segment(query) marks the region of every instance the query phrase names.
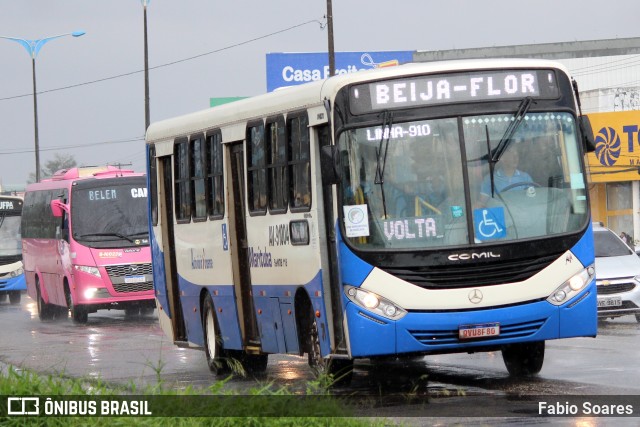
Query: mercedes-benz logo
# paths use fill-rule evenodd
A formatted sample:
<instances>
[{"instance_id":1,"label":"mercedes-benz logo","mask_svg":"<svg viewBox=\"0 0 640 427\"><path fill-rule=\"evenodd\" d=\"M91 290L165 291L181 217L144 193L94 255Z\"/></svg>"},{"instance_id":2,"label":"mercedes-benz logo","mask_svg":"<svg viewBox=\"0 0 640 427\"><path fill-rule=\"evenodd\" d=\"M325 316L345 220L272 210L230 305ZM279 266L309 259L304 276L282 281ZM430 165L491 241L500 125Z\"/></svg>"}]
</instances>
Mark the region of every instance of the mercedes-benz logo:
<instances>
[{"instance_id":1,"label":"mercedes-benz logo","mask_svg":"<svg viewBox=\"0 0 640 427\"><path fill-rule=\"evenodd\" d=\"M477 304L481 302L483 298L483 296L482 292L478 289L473 289L473 290L469 292L468 297L470 302L474 304Z\"/></svg>"}]
</instances>

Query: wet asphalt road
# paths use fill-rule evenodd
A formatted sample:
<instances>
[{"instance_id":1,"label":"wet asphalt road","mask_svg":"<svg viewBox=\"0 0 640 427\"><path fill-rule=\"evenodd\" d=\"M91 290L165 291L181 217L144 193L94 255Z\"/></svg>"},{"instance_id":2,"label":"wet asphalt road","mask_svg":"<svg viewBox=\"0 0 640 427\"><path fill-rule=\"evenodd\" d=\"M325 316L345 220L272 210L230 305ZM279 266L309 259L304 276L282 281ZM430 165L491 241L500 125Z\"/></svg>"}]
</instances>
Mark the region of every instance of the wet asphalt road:
<instances>
[{"instance_id":1,"label":"wet asphalt road","mask_svg":"<svg viewBox=\"0 0 640 427\"><path fill-rule=\"evenodd\" d=\"M436 355L414 360L397 360L378 363L367 360L357 362L352 384L347 388L336 388L337 394L390 395L456 396L463 401L479 396L486 396L493 400L519 394L532 395L640 395L640 326L632 315L600 322L598 338L578 338L547 342L545 363L539 376L526 380L509 378L499 353ZM203 351L176 348L162 333L155 314L140 318L127 318L122 311L101 311L90 315L87 325L75 325L70 318L47 322L39 321L35 303L25 293L19 305L11 305L7 302L0 303L0 362L49 374L61 373L72 377L97 379L125 386L144 387L162 382L165 387L180 389L187 387L208 388L217 380L209 371ZM314 378L303 356L271 355L266 373L258 377L234 378L227 383L227 387L239 390L261 387L270 382L275 387L284 386L295 392L303 392ZM384 410L387 415L402 417L411 411L401 405Z\"/></svg>"}]
</instances>

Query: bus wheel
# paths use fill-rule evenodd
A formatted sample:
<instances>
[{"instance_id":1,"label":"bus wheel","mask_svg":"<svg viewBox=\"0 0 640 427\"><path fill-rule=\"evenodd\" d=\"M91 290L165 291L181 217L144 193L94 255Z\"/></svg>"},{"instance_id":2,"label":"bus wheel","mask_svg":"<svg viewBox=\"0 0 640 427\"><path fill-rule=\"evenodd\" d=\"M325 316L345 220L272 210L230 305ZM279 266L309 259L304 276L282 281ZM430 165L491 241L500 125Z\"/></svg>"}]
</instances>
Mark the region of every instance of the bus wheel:
<instances>
[{"instance_id":1,"label":"bus wheel","mask_svg":"<svg viewBox=\"0 0 640 427\"><path fill-rule=\"evenodd\" d=\"M210 371L217 375L229 372L229 365L224 357L225 353L222 345L222 341L211 295L207 294L204 301L203 312L203 329L205 344L205 352L207 361Z\"/></svg>"},{"instance_id":2,"label":"bus wheel","mask_svg":"<svg viewBox=\"0 0 640 427\"><path fill-rule=\"evenodd\" d=\"M128 318L139 317L140 315L140 308L136 306L134 307L129 307L125 308L124 313L125 311L125 317Z\"/></svg>"},{"instance_id":3,"label":"bus wheel","mask_svg":"<svg viewBox=\"0 0 640 427\"><path fill-rule=\"evenodd\" d=\"M245 353L242 358L242 365L244 369L248 372L255 373L261 373L266 371L268 363L268 354L257 354L259 355Z\"/></svg>"},{"instance_id":4,"label":"bus wheel","mask_svg":"<svg viewBox=\"0 0 640 427\"><path fill-rule=\"evenodd\" d=\"M335 386L340 386L347 385L351 382L353 374L353 359L330 359L322 357L320 343L319 330L317 318L310 309L310 330L308 335L310 341L308 347L308 363L316 377L325 379L329 381L330 385Z\"/></svg>"},{"instance_id":5,"label":"bus wheel","mask_svg":"<svg viewBox=\"0 0 640 427\"><path fill-rule=\"evenodd\" d=\"M6 300L7 294L4 292L0 292L0 303L4 302Z\"/></svg>"},{"instance_id":6,"label":"bus wheel","mask_svg":"<svg viewBox=\"0 0 640 427\"><path fill-rule=\"evenodd\" d=\"M19 291L11 291L10 290L9 295L10 304L15 305L19 304L21 300L21 292Z\"/></svg>"},{"instance_id":7,"label":"bus wheel","mask_svg":"<svg viewBox=\"0 0 640 427\"><path fill-rule=\"evenodd\" d=\"M71 313L71 316L74 323L82 324L87 323L88 319L88 315L87 311L83 307L74 305L72 297L68 285L65 285L65 296L68 308Z\"/></svg>"},{"instance_id":8,"label":"bus wheel","mask_svg":"<svg viewBox=\"0 0 640 427\"><path fill-rule=\"evenodd\" d=\"M510 375L515 376L527 376L539 373L543 365L545 350L545 341L539 341L506 345L502 349L503 360Z\"/></svg>"},{"instance_id":9,"label":"bus wheel","mask_svg":"<svg viewBox=\"0 0 640 427\"><path fill-rule=\"evenodd\" d=\"M154 308L152 307L141 307L140 310L140 316L145 317L150 316L153 314L154 310Z\"/></svg>"},{"instance_id":10,"label":"bus wheel","mask_svg":"<svg viewBox=\"0 0 640 427\"><path fill-rule=\"evenodd\" d=\"M39 283L40 282L36 281L37 306L39 317L41 321L51 320L55 313L54 306L50 304L44 302L41 293Z\"/></svg>"}]
</instances>

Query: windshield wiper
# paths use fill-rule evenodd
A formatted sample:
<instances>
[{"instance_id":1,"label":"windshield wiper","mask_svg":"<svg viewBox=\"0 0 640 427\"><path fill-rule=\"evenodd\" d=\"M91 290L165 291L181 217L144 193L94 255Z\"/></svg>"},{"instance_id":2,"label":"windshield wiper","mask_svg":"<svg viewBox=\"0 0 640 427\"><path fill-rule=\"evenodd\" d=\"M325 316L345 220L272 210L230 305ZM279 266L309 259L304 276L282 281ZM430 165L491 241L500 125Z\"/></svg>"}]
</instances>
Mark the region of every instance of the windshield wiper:
<instances>
[{"instance_id":1,"label":"windshield wiper","mask_svg":"<svg viewBox=\"0 0 640 427\"><path fill-rule=\"evenodd\" d=\"M75 236L73 237L77 239L79 238L94 237L98 237L113 236L130 241L131 243L135 243L133 239L128 236L125 235L117 232L106 232L102 233L91 233L83 234L79 236Z\"/></svg>"},{"instance_id":2,"label":"windshield wiper","mask_svg":"<svg viewBox=\"0 0 640 427\"><path fill-rule=\"evenodd\" d=\"M532 97L525 97L520 103L518 109L515 113L513 119L508 126L491 156L491 160L493 163L497 163L511 142L512 141L512 137L523 121L524 117L531 107L531 105L535 102Z\"/></svg>"},{"instance_id":3,"label":"windshield wiper","mask_svg":"<svg viewBox=\"0 0 640 427\"><path fill-rule=\"evenodd\" d=\"M502 136L495 149L492 152L488 127L485 125L487 149L490 172L491 196L494 197L495 189L494 176L495 164L499 161L511 142L513 136L523 121L526 114L535 102L532 97L525 97L520 103L517 110L514 114L513 118Z\"/></svg>"},{"instance_id":4,"label":"windshield wiper","mask_svg":"<svg viewBox=\"0 0 640 427\"><path fill-rule=\"evenodd\" d=\"M393 114L386 109L383 113L382 131L380 140L377 148L376 149L377 162L376 173L374 183L381 186L381 191L383 210L384 217L387 217L386 201L384 191L384 175L386 163L388 148L392 125L393 125ZM387 130L386 135L385 139L385 130Z\"/></svg>"}]
</instances>

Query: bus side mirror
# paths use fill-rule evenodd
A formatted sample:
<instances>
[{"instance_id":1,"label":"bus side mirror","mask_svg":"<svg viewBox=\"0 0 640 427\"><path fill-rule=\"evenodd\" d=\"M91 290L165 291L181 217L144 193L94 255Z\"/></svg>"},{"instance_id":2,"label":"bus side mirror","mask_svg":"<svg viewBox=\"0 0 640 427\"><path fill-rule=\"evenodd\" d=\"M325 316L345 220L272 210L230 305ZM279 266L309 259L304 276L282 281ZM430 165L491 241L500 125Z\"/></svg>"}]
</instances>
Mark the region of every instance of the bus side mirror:
<instances>
[{"instance_id":1,"label":"bus side mirror","mask_svg":"<svg viewBox=\"0 0 640 427\"><path fill-rule=\"evenodd\" d=\"M593 132L589 117L586 115L581 115L579 118L579 125L583 140L584 147L586 152L595 152L595 141Z\"/></svg>"},{"instance_id":2,"label":"bus side mirror","mask_svg":"<svg viewBox=\"0 0 640 427\"><path fill-rule=\"evenodd\" d=\"M323 185L329 185L338 184L340 181L339 165L338 161L339 157L339 151L337 145L326 145L321 147L320 156L321 176Z\"/></svg>"},{"instance_id":3,"label":"bus side mirror","mask_svg":"<svg viewBox=\"0 0 640 427\"><path fill-rule=\"evenodd\" d=\"M59 200L53 200L50 202L50 206L53 216L57 218L61 218L66 210L67 210L67 206L62 202Z\"/></svg>"}]
</instances>

